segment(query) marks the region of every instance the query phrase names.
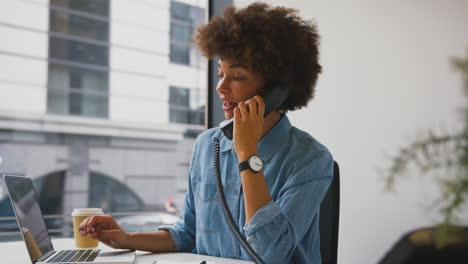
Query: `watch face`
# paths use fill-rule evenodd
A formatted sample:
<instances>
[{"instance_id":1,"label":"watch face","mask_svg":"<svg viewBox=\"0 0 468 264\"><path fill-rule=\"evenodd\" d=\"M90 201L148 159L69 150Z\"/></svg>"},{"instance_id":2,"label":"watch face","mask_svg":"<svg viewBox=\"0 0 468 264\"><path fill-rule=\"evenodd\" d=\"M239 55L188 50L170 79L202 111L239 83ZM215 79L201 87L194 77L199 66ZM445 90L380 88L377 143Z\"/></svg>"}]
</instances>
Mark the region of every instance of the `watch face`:
<instances>
[{"instance_id":1,"label":"watch face","mask_svg":"<svg viewBox=\"0 0 468 264\"><path fill-rule=\"evenodd\" d=\"M263 162L260 157L256 156L252 156L249 160L249 164L252 170L256 171L257 172L262 170L263 166Z\"/></svg>"}]
</instances>

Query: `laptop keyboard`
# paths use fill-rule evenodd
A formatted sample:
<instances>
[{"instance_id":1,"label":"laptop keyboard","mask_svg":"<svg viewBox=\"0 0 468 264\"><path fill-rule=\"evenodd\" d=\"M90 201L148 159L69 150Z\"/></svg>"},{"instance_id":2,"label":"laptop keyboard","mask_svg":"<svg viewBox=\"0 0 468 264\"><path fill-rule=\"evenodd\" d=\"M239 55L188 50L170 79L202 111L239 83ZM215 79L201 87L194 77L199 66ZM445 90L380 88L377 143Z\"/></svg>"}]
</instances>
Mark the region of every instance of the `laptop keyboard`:
<instances>
[{"instance_id":1,"label":"laptop keyboard","mask_svg":"<svg viewBox=\"0 0 468 264\"><path fill-rule=\"evenodd\" d=\"M67 263L72 262L70 263L81 262L92 262L98 255L100 251L101 250L95 249L85 249L81 250L64 250L60 251L52 258L46 261L48 263L53 263L58 262L63 263Z\"/></svg>"}]
</instances>

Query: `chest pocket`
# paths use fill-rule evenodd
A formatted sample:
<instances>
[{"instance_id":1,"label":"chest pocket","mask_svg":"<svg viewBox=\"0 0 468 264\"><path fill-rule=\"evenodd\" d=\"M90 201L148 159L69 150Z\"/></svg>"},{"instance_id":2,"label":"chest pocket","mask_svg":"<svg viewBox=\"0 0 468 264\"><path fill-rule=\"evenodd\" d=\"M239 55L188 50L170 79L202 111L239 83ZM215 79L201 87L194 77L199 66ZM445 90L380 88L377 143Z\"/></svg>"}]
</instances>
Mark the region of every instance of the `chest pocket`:
<instances>
[{"instance_id":1,"label":"chest pocket","mask_svg":"<svg viewBox=\"0 0 468 264\"><path fill-rule=\"evenodd\" d=\"M197 232L210 233L215 233L219 232L220 224L220 217L221 209L219 203L217 199L216 187L215 183L195 182L194 191L195 204L196 216L196 226Z\"/></svg>"}]
</instances>

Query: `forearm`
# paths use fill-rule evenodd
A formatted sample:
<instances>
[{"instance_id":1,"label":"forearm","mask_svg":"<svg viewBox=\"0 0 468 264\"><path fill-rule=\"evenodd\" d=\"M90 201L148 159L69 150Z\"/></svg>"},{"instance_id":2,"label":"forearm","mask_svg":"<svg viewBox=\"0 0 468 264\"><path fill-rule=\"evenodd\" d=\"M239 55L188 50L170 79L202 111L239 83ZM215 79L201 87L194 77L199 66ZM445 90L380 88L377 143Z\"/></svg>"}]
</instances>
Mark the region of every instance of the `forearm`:
<instances>
[{"instance_id":1,"label":"forearm","mask_svg":"<svg viewBox=\"0 0 468 264\"><path fill-rule=\"evenodd\" d=\"M265 263L290 263L290 259L293 252L297 245L296 237L297 233L285 215L283 215L280 208L275 202L271 201L257 212L254 219L246 226L244 228L246 239L256 252L259 253ZM275 244L271 242L275 240Z\"/></svg>"},{"instance_id":2,"label":"forearm","mask_svg":"<svg viewBox=\"0 0 468 264\"><path fill-rule=\"evenodd\" d=\"M244 203L246 218L246 224L248 224L255 213L261 208L265 205L272 200L271 196L268 190L267 183L264 176L263 172L256 173L250 170L245 170L241 172L241 177L242 185L244 196Z\"/></svg>"},{"instance_id":3,"label":"forearm","mask_svg":"<svg viewBox=\"0 0 468 264\"><path fill-rule=\"evenodd\" d=\"M128 239L128 243L127 247L132 249L144 251L155 252L174 252L175 248L173 240L171 235L168 231L162 230L150 232L142 232L130 233Z\"/></svg>"}]
</instances>

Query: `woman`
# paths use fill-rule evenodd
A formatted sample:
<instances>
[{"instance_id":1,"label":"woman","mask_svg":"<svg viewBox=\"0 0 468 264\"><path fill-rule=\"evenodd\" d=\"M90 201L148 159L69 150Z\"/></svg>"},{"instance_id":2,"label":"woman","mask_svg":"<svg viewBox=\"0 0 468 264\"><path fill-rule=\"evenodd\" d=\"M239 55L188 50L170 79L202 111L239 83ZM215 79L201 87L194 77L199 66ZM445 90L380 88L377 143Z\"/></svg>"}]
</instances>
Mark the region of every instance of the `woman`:
<instances>
[{"instance_id":1,"label":"woman","mask_svg":"<svg viewBox=\"0 0 468 264\"><path fill-rule=\"evenodd\" d=\"M279 7L272 7L262 3L255 3L243 9L227 8L223 17L216 17L197 31L196 43L204 55L209 58L219 55L218 68L219 77L217 91L222 101L225 119L234 118L234 135L232 141L227 139L219 128L208 129L199 136L195 144L189 171L189 183L184 208L183 219L173 226L163 226L152 232L127 233L109 216L92 217L84 220L80 227L83 235L90 233L102 242L114 248L127 248L158 252L184 251L207 255L249 260L249 257L231 233L216 198L212 161L213 157L212 144L214 138L219 137L221 171L226 199L235 220L249 243L265 263L320 263L319 207L332 179L333 159L329 151L311 136L291 125L285 113L306 106L313 96L318 75L322 71L318 61L318 33L314 24L299 17L296 10ZM265 106L263 98L277 84L283 84L283 89L289 89L289 96L276 110L264 117ZM238 165L253 157L258 161L259 168Z\"/></svg>"}]
</instances>

